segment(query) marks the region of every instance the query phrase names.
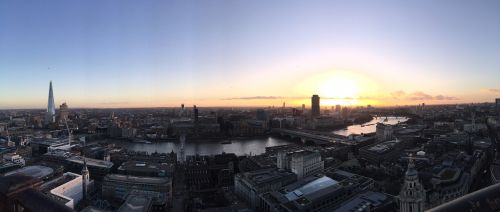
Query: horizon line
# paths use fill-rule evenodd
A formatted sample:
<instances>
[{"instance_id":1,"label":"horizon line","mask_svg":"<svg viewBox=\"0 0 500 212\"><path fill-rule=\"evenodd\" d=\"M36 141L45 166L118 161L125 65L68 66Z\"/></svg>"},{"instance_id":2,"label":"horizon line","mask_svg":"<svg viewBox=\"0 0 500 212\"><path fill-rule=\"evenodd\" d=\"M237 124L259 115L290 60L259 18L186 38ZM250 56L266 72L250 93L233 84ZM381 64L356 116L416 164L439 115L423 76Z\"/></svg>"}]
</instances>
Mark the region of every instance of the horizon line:
<instances>
[{"instance_id":1,"label":"horizon line","mask_svg":"<svg viewBox=\"0 0 500 212\"><path fill-rule=\"evenodd\" d=\"M430 103L422 102L421 104L387 105L375 105L371 104L361 105L340 105L343 107L366 107L369 105L372 107L386 108L403 107L407 107L418 106L422 104L422 103L426 106L443 106L460 105L483 104L495 104L495 102L480 102L458 103ZM68 108L69 110L88 109L167 109L180 108L180 106L154 106L150 107L147 106L143 107L78 107ZM202 106L196 105L197 108L270 108L268 107L275 108L284 108L281 106L222 106ZM0 108L0 110L44 110L48 109L43 107L41 108ZM292 106L285 106L285 108L293 108L297 107L299 108L303 105L294 105ZM322 107L331 107L336 105L329 105L327 106L319 106ZM193 108L193 106L185 106L185 108ZM60 110L57 107L56 110Z\"/></svg>"}]
</instances>

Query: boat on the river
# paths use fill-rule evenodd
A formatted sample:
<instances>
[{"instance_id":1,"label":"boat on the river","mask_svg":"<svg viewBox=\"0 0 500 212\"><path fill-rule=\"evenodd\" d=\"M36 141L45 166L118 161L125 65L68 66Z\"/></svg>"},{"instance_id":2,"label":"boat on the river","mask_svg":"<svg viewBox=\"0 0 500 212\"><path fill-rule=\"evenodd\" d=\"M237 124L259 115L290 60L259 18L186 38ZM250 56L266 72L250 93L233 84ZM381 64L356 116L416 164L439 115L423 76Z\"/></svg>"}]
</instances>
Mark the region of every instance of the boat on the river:
<instances>
[{"instance_id":1,"label":"boat on the river","mask_svg":"<svg viewBox=\"0 0 500 212\"><path fill-rule=\"evenodd\" d=\"M221 142L221 144L232 144L232 141L231 140L228 140Z\"/></svg>"},{"instance_id":2,"label":"boat on the river","mask_svg":"<svg viewBox=\"0 0 500 212\"><path fill-rule=\"evenodd\" d=\"M152 142L150 141L139 139L136 139L132 140L132 142L137 143L152 144Z\"/></svg>"}]
</instances>

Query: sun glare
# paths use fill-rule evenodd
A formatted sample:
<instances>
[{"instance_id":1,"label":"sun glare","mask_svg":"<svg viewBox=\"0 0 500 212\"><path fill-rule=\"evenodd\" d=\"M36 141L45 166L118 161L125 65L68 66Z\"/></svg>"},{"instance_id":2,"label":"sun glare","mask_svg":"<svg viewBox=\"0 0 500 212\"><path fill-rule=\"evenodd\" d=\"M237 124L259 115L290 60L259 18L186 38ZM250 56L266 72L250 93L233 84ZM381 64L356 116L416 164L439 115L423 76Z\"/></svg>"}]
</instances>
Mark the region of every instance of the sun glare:
<instances>
[{"instance_id":1,"label":"sun glare","mask_svg":"<svg viewBox=\"0 0 500 212\"><path fill-rule=\"evenodd\" d=\"M297 88L299 93L306 96L312 94L316 94L320 95L322 105L326 105L330 106L339 104L340 105L361 105L374 103L360 98L363 96L373 96L377 89L366 77L353 72L345 71L336 71L334 72L327 72L312 76L302 81Z\"/></svg>"},{"instance_id":2,"label":"sun glare","mask_svg":"<svg viewBox=\"0 0 500 212\"><path fill-rule=\"evenodd\" d=\"M326 79L322 82L320 82L319 89L319 95L330 98L341 99L357 98L359 90L356 80L340 76L335 76L329 79Z\"/></svg>"}]
</instances>

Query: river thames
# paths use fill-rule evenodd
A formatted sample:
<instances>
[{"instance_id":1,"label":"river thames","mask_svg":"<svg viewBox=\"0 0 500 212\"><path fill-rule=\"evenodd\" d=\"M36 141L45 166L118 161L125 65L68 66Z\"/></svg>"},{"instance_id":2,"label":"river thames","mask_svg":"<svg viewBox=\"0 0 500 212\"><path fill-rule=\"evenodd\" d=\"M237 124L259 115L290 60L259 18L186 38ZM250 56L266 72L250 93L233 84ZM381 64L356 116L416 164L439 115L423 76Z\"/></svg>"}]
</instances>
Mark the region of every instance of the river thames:
<instances>
[{"instance_id":1,"label":"river thames","mask_svg":"<svg viewBox=\"0 0 500 212\"><path fill-rule=\"evenodd\" d=\"M277 146L291 144L299 142L279 137L270 136L268 137L261 137L245 139L233 139L230 144L222 144L216 141L190 141L188 138L185 143L185 155L212 155L219 154L223 152L230 153L234 153L237 155L261 154L265 152L265 147ZM155 152L162 153L167 153L172 151L179 152L180 146L180 141L172 141L148 143L139 143L116 140L108 140L107 142L116 144L118 146L134 151L145 151L151 153ZM398 123L407 121L408 119L404 117L387 117L387 121L385 121L386 116L380 118L376 118L362 125L351 125L345 129L333 131L333 133L346 136L352 134L371 133L376 131L376 123L380 122L393 125Z\"/></svg>"},{"instance_id":2,"label":"river thames","mask_svg":"<svg viewBox=\"0 0 500 212\"><path fill-rule=\"evenodd\" d=\"M333 131L333 133L339 135L348 136L351 134L361 134L372 133L376 131L376 124L378 123L382 123L390 125L394 125L400 123L405 122L409 119L405 117L375 117L369 122L363 124L351 125L344 129Z\"/></svg>"}]
</instances>

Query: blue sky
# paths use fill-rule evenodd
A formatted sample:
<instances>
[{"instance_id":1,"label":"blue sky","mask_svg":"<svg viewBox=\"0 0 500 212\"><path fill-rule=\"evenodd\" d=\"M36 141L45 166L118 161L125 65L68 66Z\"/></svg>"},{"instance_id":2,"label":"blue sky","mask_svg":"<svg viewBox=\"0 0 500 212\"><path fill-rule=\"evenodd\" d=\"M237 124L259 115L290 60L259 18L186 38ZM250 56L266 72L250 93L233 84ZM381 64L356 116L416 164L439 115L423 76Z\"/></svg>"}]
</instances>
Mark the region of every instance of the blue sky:
<instances>
[{"instance_id":1,"label":"blue sky","mask_svg":"<svg viewBox=\"0 0 500 212\"><path fill-rule=\"evenodd\" d=\"M399 104L412 103L412 95L423 93L433 96L449 96L448 103L487 101L500 94L500 18L500 1L257 1L54 1L0 1L0 108L45 108L49 80L53 80L57 105L66 100L71 107L112 107L173 106L182 103L208 105L272 105L285 100L323 92L312 86L300 87L304 80L328 73L347 72L372 83L374 87L362 88L357 97L373 98L378 104ZM390 94L402 90L406 97L393 99ZM250 97L279 96L275 102ZM442 103L430 97L429 102Z\"/></svg>"}]
</instances>

